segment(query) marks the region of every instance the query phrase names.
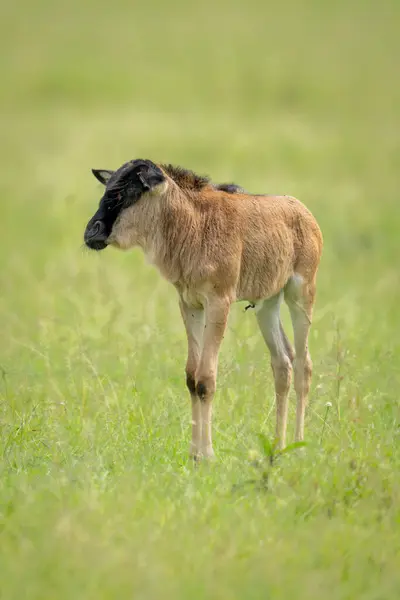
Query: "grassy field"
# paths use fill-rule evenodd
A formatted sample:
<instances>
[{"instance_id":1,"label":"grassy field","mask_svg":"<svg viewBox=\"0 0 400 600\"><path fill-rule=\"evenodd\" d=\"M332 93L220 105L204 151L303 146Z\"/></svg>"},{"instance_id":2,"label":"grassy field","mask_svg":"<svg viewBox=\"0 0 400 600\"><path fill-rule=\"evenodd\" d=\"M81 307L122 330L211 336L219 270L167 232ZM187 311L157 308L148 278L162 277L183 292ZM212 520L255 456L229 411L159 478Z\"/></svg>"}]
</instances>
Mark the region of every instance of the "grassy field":
<instances>
[{"instance_id":1,"label":"grassy field","mask_svg":"<svg viewBox=\"0 0 400 600\"><path fill-rule=\"evenodd\" d=\"M399 4L394 0L303 1L191 2L59 2L23 0L0 7L0 129L1 133L0 224L0 597L4 599L256 599L393 600L400 597L400 382L399 179L400 151ZM268 491L240 483L262 476L253 463L256 452L262 457L259 434L272 438L274 430L273 384L267 352L250 311L244 313L244 304L234 306L222 350L214 422L216 461L194 469L187 458L191 416L184 378L186 343L174 291L137 251L126 254L111 250L96 255L82 250L83 230L100 197L101 187L90 174L90 168L114 168L135 156L180 164L221 180L235 181L254 192L294 194L307 204L320 222L325 241L313 329L310 341L315 373L306 420L307 448L284 455L270 470ZM294 400L291 394L289 437L293 438Z\"/></svg>"}]
</instances>

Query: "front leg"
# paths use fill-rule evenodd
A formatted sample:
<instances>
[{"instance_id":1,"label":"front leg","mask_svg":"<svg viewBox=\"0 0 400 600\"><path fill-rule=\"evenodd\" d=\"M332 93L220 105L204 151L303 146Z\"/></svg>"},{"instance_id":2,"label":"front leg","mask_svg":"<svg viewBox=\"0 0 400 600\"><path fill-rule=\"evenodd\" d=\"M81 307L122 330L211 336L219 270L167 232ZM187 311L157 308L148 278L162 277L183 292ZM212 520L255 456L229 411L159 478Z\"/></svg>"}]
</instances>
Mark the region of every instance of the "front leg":
<instances>
[{"instance_id":1,"label":"front leg","mask_svg":"<svg viewBox=\"0 0 400 600\"><path fill-rule=\"evenodd\" d=\"M218 355L225 331L229 313L230 303L228 299L224 298L211 298L206 305L206 320L204 332L203 345L200 361L196 374L196 392L201 404L200 408L202 425L201 430L201 454L205 457L212 457L214 454L212 444L212 402L216 387L217 372L218 366Z\"/></svg>"},{"instance_id":2,"label":"front leg","mask_svg":"<svg viewBox=\"0 0 400 600\"><path fill-rule=\"evenodd\" d=\"M180 308L186 331L188 343L188 356L186 366L186 383L190 393L192 409L192 439L190 447L190 456L196 459L201 456L201 409L199 397L196 393L196 372L199 365L203 343L203 337L205 320L204 309L193 308L187 305L181 297L180 299Z\"/></svg>"}]
</instances>

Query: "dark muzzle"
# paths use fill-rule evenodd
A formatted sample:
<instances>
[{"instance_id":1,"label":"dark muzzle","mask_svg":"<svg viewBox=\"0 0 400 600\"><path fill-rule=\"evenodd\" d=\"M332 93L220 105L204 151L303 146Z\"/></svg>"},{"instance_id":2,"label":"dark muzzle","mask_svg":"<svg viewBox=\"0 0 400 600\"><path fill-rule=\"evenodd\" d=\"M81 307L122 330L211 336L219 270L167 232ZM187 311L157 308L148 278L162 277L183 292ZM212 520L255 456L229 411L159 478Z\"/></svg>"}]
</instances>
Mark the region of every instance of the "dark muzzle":
<instances>
[{"instance_id":1,"label":"dark muzzle","mask_svg":"<svg viewBox=\"0 0 400 600\"><path fill-rule=\"evenodd\" d=\"M91 249L98 251L104 249L107 245L106 241L108 237L105 224L99 220L91 220L88 224L84 234L84 241L87 246Z\"/></svg>"}]
</instances>

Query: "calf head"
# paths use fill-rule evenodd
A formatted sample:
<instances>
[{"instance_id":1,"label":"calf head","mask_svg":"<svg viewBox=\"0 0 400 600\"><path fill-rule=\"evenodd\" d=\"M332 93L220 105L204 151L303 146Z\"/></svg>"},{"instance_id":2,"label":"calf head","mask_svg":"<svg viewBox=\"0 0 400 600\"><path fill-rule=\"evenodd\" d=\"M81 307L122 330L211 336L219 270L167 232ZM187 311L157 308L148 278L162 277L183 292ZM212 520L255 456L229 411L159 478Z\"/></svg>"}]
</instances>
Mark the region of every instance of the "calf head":
<instances>
[{"instance_id":1,"label":"calf head","mask_svg":"<svg viewBox=\"0 0 400 600\"><path fill-rule=\"evenodd\" d=\"M87 247L97 251L104 250L115 235L115 230L125 211L141 201L147 201L142 197L164 182L166 178L161 169L150 160L137 159L124 164L117 171L101 170L92 169L93 174L105 187L105 191L100 201L98 209L88 223L84 235L84 241Z\"/></svg>"}]
</instances>

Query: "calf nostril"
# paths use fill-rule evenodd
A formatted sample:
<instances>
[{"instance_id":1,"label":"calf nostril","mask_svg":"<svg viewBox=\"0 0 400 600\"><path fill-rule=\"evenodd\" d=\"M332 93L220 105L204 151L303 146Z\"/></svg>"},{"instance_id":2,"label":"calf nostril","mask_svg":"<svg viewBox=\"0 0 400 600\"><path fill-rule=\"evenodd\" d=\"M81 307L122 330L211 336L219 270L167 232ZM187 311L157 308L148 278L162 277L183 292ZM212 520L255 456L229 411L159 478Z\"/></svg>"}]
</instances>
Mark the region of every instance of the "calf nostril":
<instances>
[{"instance_id":1,"label":"calf nostril","mask_svg":"<svg viewBox=\"0 0 400 600\"><path fill-rule=\"evenodd\" d=\"M99 234L102 228L102 224L101 221L96 221L93 226L92 228L92 232L91 232L93 236L95 236Z\"/></svg>"},{"instance_id":2,"label":"calf nostril","mask_svg":"<svg viewBox=\"0 0 400 600\"><path fill-rule=\"evenodd\" d=\"M84 234L84 242L90 245L92 242L103 241L107 238L107 232L105 224L100 220L96 220L89 223L86 230Z\"/></svg>"}]
</instances>

